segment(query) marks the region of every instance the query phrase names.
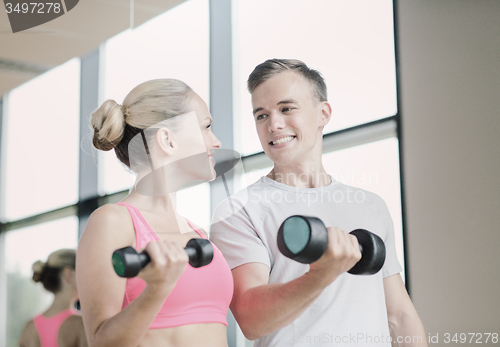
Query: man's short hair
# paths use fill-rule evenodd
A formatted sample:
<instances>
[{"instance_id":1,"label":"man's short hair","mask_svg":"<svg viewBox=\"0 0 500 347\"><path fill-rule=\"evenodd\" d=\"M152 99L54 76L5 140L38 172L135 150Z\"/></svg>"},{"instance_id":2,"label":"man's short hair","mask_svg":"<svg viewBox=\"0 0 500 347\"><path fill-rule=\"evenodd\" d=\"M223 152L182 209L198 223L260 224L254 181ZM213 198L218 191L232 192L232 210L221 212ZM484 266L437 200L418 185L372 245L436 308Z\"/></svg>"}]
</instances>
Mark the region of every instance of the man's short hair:
<instances>
[{"instance_id":1,"label":"man's short hair","mask_svg":"<svg viewBox=\"0 0 500 347\"><path fill-rule=\"evenodd\" d=\"M249 76L247 83L247 87L250 93L252 94L258 86L273 76L288 70L294 71L304 77L310 83L313 88L313 94L320 102L327 101L327 88L323 77L319 71L309 68L306 64L299 60L291 59L269 59L255 67L255 68Z\"/></svg>"}]
</instances>

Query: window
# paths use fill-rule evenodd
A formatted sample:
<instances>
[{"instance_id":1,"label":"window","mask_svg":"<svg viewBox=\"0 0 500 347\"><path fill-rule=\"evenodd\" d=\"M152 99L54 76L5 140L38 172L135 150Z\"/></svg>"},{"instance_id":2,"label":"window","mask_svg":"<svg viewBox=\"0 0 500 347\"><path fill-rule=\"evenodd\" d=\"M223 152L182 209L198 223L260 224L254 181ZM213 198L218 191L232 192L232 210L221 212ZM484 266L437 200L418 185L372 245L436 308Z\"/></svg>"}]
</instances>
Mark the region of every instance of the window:
<instances>
[{"instance_id":1,"label":"window","mask_svg":"<svg viewBox=\"0 0 500 347\"><path fill-rule=\"evenodd\" d=\"M4 115L4 125L7 129L4 133L4 152L6 156L4 170L5 189L4 212L6 220L15 220L76 203L78 199L79 103L79 89L80 61L76 58L32 80L13 90L8 94L7 111Z\"/></svg>"},{"instance_id":2,"label":"window","mask_svg":"<svg viewBox=\"0 0 500 347\"><path fill-rule=\"evenodd\" d=\"M301 60L324 75L328 90L328 98L333 110L332 121L324 128L326 133L394 115L397 111L392 0L369 1L279 0L274 1L260 0L233 0L233 39L234 93L235 97L234 112L241 124L237 131L241 136L241 141L236 149L246 155L260 151L261 147L255 132L242 130L255 127L251 112L250 97L246 88L246 80L254 67L268 59L277 58L288 58Z\"/></svg>"}]
</instances>

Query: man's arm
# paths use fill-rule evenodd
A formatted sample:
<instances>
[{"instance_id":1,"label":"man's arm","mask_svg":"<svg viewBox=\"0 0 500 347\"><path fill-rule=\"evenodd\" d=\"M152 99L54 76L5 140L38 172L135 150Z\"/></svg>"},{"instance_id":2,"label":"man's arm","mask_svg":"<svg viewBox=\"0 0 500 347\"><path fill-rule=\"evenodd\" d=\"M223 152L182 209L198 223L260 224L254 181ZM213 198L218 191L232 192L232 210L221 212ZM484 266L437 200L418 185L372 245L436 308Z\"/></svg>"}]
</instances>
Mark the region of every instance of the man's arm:
<instances>
[{"instance_id":1,"label":"man's arm","mask_svg":"<svg viewBox=\"0 0 500 347\"><path fill-rule=\"evenodd\" d=\"M245 336L252 341L284 327L292 322L320 295L324 288L334 281L338 276L353 267L361 257L358 243L356 238L337 228L328 228L329 240L327 249L321 258L310 266L310 271L303 275L289 282L269 284L269 266L259 263L248 263L232 269L234 284L234 293L230 308Z\"/></svg>"},{"instance_id":2,"label":"man's arm","mask_svg":"<svg viewBox=\"0 0 500 347\"><path fill-rule=\"evenodd\" d=\"M269 276L269 269L266 265L259 263L247 263L232 270L234 282L234 293L230 308L245 336L251 341L273 332L289 324L299 316L319 295L322 291L319 286L311 282L315 280L306 274L288 283L268 284Z\"/></svg>"},{"instance_id":3,"label":"man's arm","mask_svg":"<svg viewBox=\"0 0 500 347\"><path fill-rule=\"evenodd\" d=\"M400 275L397 274L384 279L384 288L389 324L390 331L393 343L393 346L428 346L424 328L416 310L411 300L408 295L403 283Z\"/></svg>"}]
</instances>

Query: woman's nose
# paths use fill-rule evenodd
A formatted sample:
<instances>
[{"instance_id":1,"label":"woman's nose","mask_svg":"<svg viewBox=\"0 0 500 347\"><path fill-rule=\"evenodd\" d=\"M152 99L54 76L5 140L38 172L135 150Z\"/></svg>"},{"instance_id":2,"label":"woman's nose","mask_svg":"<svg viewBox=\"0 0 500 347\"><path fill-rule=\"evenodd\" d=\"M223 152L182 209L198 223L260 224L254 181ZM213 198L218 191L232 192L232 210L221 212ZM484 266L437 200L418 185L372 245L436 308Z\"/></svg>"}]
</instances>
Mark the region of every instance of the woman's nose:
<instances>
[{"instance_id":1,"label":"woman's nose","mask_svg":"<svg viewBox=\"0 0 500 347\"><path fill-rule=\"evenodd\" d=\"M212 147L215 148L219 148L221 147L221 143L217 137L212 132Z\"/></svg>"}]
</instances>

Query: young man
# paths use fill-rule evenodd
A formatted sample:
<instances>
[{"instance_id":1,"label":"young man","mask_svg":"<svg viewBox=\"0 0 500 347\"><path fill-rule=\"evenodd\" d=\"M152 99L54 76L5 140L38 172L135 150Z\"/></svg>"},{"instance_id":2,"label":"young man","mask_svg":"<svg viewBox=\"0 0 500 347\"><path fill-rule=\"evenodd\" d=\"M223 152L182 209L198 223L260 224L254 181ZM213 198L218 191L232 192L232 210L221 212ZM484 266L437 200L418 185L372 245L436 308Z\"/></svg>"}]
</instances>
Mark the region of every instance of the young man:
<instances>
[{"instance_id":1,"label":"young man","mask_svg":"<svg viewBox=\"0 0 500 347\"><path fill-rule=\"evenodd\" d=\"M321 75L300 61L272 59L258 65L248 78L248 88L251 94L255 124L261 144L267 156L274 162L274 166L267 176L230 198L231 204L225 202L217 207L210 237L223 253L232 269L234 288L231 310L246 337L256 341L255 346L370 346L412 345L427 346L425 331L401 280L401 267L396 256L392 221L384 201L375 194L342 184L327 174L322 164L322 130L331 118L331 107L327 101L326 86ZM295 214L319 217L328 228L328 246L322 257L310 265L301 264L287 258L279 252L276 239L279 227L286 218ZM357 239L346 232L362 227L376 234L384 240L387 252L385 263L381 271L374 275L356 276L346 272L355 265L361 256Z\"/></svg>"}]
</instances>

